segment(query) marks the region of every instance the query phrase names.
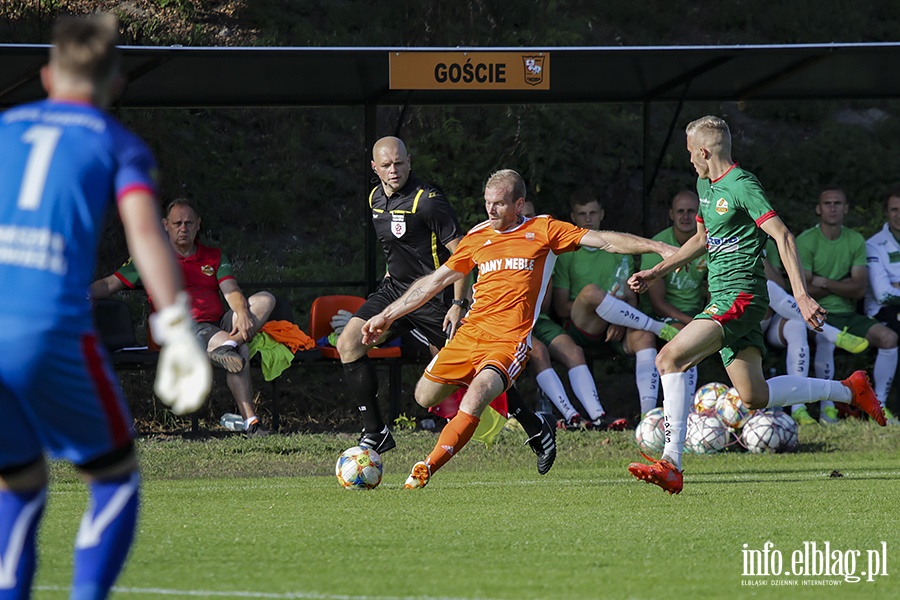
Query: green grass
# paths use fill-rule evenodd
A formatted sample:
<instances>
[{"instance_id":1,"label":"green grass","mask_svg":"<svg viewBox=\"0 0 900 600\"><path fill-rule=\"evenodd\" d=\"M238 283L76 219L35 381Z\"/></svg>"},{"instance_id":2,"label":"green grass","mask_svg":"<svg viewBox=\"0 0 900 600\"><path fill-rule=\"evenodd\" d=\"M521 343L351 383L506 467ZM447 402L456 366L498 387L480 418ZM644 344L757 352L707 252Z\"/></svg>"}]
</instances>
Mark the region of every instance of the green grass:
<instances>
[{"instance_id":1,"label":"green grass","mask_svg":"<svg viewBox=\"0 0 900 600\"><path fill-rule=\"evenodd\" d=\"M401 490L410 466L434 446L434 434L398 432L398 448L386 455L384 483L371 493L340 490L332 473L338 453L354 442L350 435L294 435L255 440L141 441L145 483L138 540L114 598L465 598L508 599L701 597L706 598L896 598L900 592L895 554L900 546L898 494L900 475L900 428L881 429L865 423L845 423L829 429L815 426L801 428L801 452L789 455L749 455L735 451L707 457L687 457L685 491L675 498L629 477L624 467L637 456L629 433L560 433L558 462L547 476L540 477L519 432L504 432L492 449L474 442L442 469L422 491ZM791 553L807 541L830 542L832 549L863 551L857 571L865 570L866 552L887 543L888 577L831 587L773 587L774 577L742 578L742 546L760 550L766 541L772 541L789 569ZM70 548L87 495L69 467L53 465L53 488L41 533L41 561L36 598L65 598L70 570ZM741 585L743 579L769 582L763 589Z\"/></svg>"}]
</instances>

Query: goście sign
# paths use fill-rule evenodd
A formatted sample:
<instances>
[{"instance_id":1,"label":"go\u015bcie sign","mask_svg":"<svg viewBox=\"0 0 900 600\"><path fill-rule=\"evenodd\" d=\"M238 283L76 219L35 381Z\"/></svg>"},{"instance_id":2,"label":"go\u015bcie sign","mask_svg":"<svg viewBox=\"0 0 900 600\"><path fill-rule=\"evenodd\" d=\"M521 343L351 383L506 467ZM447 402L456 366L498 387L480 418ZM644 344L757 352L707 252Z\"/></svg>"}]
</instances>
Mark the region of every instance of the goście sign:
<instances>
[{"instance_id":1,"label":"go\u015bcie sign","mask_svg":"<svg viewBox=\"0 0 900 600\"><path fill-rule=\"evenodd\" d=\"M428 90L467 89L496 90L523 90L527 89L550 90L550 53L533 51L513 52L485 52L469 51L447 52L410 51L406 52L390 52L390 89Z\"/></svg>"}]
</instances>

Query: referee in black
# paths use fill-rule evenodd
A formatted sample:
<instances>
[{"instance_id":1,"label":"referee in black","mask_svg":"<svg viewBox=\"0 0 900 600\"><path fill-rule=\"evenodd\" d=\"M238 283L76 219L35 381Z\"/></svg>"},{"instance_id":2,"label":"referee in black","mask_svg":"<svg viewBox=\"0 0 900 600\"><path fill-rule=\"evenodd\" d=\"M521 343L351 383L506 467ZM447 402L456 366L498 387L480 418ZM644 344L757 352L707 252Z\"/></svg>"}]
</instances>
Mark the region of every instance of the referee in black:
<instances>
[{"instance_id":1,"label":"referee in black","mask_svg":"<svg viewBox=\"0 0 900 600\"><path fill-rule=\"evenodd\" d=\"M337 341L345 376L363 419L363 431L358 443L382 453L396 447L393 436L381 417L377 401L378 382L375 366L366 354L371 347L363 344L361 330L364 323L402 295L413 281L432 272L447 259L464 235L453 209L441 190L411 175L411 161L403 141L395 137L383 137L374 144L371 166L381 182L371 192L368 199L375 231L385 254L387 273L378 288L348 322ZM395 322L390 330L376 345L407 330L417 330L438 350L455 332L468 307L469 286L463 278L421 307ZM516 389L512 386L507 393L510 416L515 417L529 435L528 442L538 457L538 471L543 474L550 469L556 454L555 431L545 420L526 408Z\"/></svg>"}]
</instances>

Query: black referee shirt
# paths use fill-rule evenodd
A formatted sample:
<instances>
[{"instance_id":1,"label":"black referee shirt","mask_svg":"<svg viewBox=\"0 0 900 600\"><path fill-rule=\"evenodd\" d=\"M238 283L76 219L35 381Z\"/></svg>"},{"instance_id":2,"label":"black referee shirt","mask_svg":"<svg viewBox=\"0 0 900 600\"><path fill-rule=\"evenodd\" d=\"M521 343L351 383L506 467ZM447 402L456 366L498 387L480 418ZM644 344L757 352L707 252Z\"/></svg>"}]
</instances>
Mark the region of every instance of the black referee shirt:
<instances>
[{"instance_id":1,"label":"black referee shirt","mask_svg":"<svg viewBox=\"0 0 900 600\"><path fill-rule=\"evenodd\" d=\"M434 271L451 255L445 244L463 235L454 211L442 191L411 176L405 185L392 196L386 197L381 183L370 192L369 200L375 232L382 245L386 260L388 273L395 282L406 286L418 278Z\"/></svg>"}]
</instances>

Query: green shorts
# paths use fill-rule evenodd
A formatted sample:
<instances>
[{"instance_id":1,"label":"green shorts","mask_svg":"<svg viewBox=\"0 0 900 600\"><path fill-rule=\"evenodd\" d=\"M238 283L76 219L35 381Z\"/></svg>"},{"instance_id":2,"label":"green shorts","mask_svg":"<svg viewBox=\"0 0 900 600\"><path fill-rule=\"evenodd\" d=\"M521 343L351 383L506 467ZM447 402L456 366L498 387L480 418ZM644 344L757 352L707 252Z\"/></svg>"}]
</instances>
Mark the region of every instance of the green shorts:
<instances>
[{"instance_id":1,"label":"green shorts","mask_svg":"<svg viewBox=\"0 0 900 600\"><path fill-rule=\"evenodd\" d=\"M872 326L880 323L876 320L854 312L848 313L828 313L826 320L827 323L840 330L845 329L852 334L861 337L865 337Z\"/></svg>"},{"instance_id":2,"label":"green shorts","mask_svg":"<svg viewBox=\"0 0 900 600\"><path fill-rule=\"evenodd\" d=\"M548 315L541 313L538 318L532 332L534 337L548 346L557 337L567 333L579 347L589 349L594 348L607 344L605 340L605 333L596 337L588 335L573 325L570 319L563 326L552 320ZM619 354L626 355L623 342L609 342L609 347Z\"/></svg>"},{"instance_id":3,"label":"green shorts","mask_svg":"<svg viewBox=\"0 0 900 600\"><path fill-rule=\"evenodd\" d=\"M565 329L560 325L554 321L544 312L539 315L532 332L533 336L543 343L549 346L553 339L561 335L566 333Z\"/></svg>"},{"instance_id":4,"label":"green shorts","mask_svg":"<svg viewBox=\"0 0 900 600\"><path fill-rule=\"evenodd\" d=\"M724 367L728 367L739 352L747 348L756 347L764 357L766 349L760 323L768 310L768 299L764 296L755 296L746 292L716 294L702 312L694 318L699 319L709 319L721 324L723 331L723 345L720 352Z\"/></svg>"}]
</instances>

